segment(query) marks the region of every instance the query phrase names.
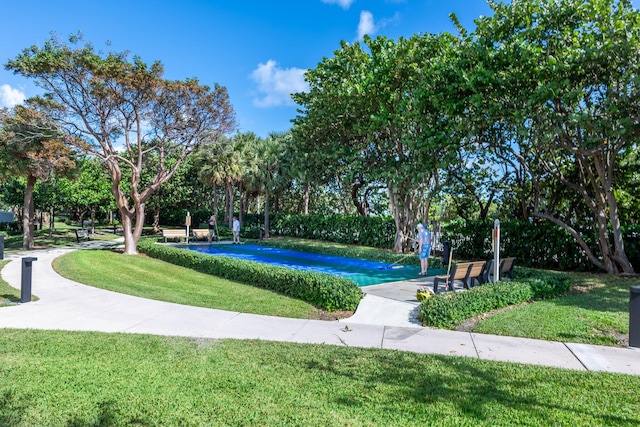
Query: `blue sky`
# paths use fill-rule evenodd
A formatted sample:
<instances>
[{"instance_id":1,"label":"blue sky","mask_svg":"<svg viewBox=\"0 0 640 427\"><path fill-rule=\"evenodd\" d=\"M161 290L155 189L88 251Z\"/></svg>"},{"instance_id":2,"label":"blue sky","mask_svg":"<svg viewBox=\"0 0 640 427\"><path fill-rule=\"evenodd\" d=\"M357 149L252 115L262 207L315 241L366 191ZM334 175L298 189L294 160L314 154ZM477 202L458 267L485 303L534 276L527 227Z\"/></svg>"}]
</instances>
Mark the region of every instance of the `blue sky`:
<instances>
[{"instance_id":1,"label":"blue sky","mask_svg":"<svg viewBox=\"0 0 640 427\"><path fill-rule=\"evenodd\" d=\"M356 42L366 33L373 37L380 35L395 39L421 33L456 32L448 16L453 11L467 29L473 29L473 19L492 12L484 0L278 0L271 1L243 0L127 0L69 0L5 1L0 6L2 18L0 26L0 60L3 65L31 45L42 45L54 31L60 39L79 31L99 49L110 50L104 42L109 41L114 51L128 50L148 63L158 60L165 64L165 78L179 80L195 77L203 84L219 83L227 88L237 116L238 130L245 132L251 131L263 137L274 131L279 132L288 130L297 111L288 94L304 90L303 72L314 67L325 57L331 57L340 46L340 41ZM29 81L1 68L0 73L0 107L10 107L28 97L39 94L40 90ZM637 8L640 0L633 0Z\"/></svg>"}]
</instances>

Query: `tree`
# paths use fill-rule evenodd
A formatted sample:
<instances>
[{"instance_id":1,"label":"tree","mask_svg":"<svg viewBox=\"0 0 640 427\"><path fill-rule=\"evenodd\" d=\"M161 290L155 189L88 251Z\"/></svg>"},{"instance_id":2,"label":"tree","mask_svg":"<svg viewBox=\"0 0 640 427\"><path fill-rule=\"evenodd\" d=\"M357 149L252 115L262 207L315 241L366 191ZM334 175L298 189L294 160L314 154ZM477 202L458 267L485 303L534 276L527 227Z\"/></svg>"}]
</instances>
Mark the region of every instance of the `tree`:
<instances>
[{"instance_id":1,"label":"tree","mask_svg":"<svg viewBox=\"0 0 640 427\"><path fill-rule=\"evenodd\" d=\"M413 234L417 222L429 218L417 218L420 212L429 212L428 204L439 185L438 170L456 152L451 150L448 117L442 113L435 103L432 94L438 90L440 61L446 61L452 44L449 36L425 35L394 41L381 37L374 39L364 37L369 53L357 43L352 45L344 42L333 58L325 58L316 69L307 71L306 78L312 89L307 93L295 94L294 98L303 108L294 122L294 140L303 146L297 150L310 153L308 169L323 168L326 172L326 183L337 178L338 183L349 182L353 202L361 213L366 213L369 194L382 184L386 189L396 225L395 251L407 250L409 236Z\"/></svg>"},{"instance_id":2,"label":"tree","mask_svg":"<svg viewBox=\"0 0 640 427\"><path fill-rule=\"evenodd\" d=\"M251 151L252 155L248 163L251 165L247 178L248 186L253 192L259 196L264 196L264 238L270 238L270 223L271 201L272 197L283 191L286 187L290 186L291 182L288 172L288 147L290 144L290 133L281 134L273 133L266 138L257 138Z\"/></svg>"},{"instance_id":3,"label":"tree","mask_svg":"<svg viewBox=\"0 0 640 427\"><path fill-rule=\"evenodd\" d=\"M122 221L126 254L137 254L136 245L142 233L145 215L145 203L160 186L171 178L186 157L201 146L212 143L234 128L234 114L225 88L216 84L213 89L199 84L197 80L174 81L162 79L163 67L158 61L149 66L138 57L129 62L127 52L105 54L98 52L79 35L70 37L68 44L61 42L54 36L41 47L31 46L5 65L6 69L35 80L46 92L47 97L63 107L56 119L69 133L77 137L75 146L86 154L102 159L112 181L111 190ZM151 152L158 157L158 166L151 182L143 188L141 180L146 158ZM169 167L165 162L167 156L177 160ZM130 177L126 190L121 184L125 176Z\"/></svg>"},{"instance_id":4,"label":"tree","mask_svg":"<svg viewBox=\"0 0 640 427\"><path fill-rule=\"evenodd\" d=\"M243 140L247 138L239 132L232 137L225 137L216 145L212 145L205 147L197 153L195 161L199 171L198 174L200 180L205 184L214 186L214 194L218 185L224 187L225 201L225 214L224 219L228 224L230 229L232 226L232 219L234 215L234 184L242 178L243 172L241 165L242 160ZM217 199L214 203L214 213L217 217L218 211Z\"/></svg>"},{"instance_id":5,"label":"tree","mask_svg":"<svg viewBox=\"0 0 640 427\"><path fill-rule=\"evenodd\" d=\"M610 273L632 273L633 269L625 253L617 201L618 172L620 157L637 149L637 141L640 134L640 110L638 103L638 79L640 68L637 59L640 53L640 15L627 0L561 0L557 1L529 0L503 4L492 4L494 16L479 20L472 44L473 63L481 65L474 68L475 97L493 101L494 122L503 121L518 135L517 141L504 139L505 146L511 146L514 154L530 173L535 196L533 215L555 223L570 233L593 264ZM562 206L583 204L586 208L586 215L568 215L555 209L545 192L549 180L569 191L573 200ZM594 233L597 249L590 244L589 229ZM500 99L500 94L508 94L509 100Z\"/></svg>"},{"instance_id":6,"label":"tree","mask_svg":"<svg viewBox=\"0 0 640 427\"><path fill-rule=\"evenodd\" d=\"M96 158L81 158L78 162L78 167L75 176L69 179L59 180L58 189L67 207L77 213L81 224L85 214L90 213L92 232L94 225L96 212L103 208L106 210L111 202L113 208L113 197L111 193L111 186L109 177L102 161Z\"/></svg>"},{"instance_id":7,"label":"tree","mask_svg":"<svg viewBox=\"0 0 640 427\"><path fill-rule=\"evenodd\" d=\"M194 155L186 160L176 171L172 179L161 186L147 202L147 207L153 211L153 227L154 233L160 233L160 214L162 210L181 209L194 210L203 207L199 202L203 202L207 207L208 203L208 194L199 193L200 188L197 176L198 173L193 163ZM149 164L145 169L148 173L145 175L151 175L155 169L153 164ZM157 157L148 158L152 163L157 161ZM145 176L146 182L150 182L152 176Z\"/></svg>"},{"instance_id":8,"label":"tree","mask_svg":"<svg viewBox=\"0 0 640 427\"><path fill-rule=\"evenodd\" d=\"M73 154L67 145L73 138L64 135L51 116L51 104L43 99L31 98L23 105L18 105L10 112L3 110L0 114L0 126L2 130L0 134L0 163L8 174L15 176L24 176L26 180L23 208L23 249L34 249L34 190L37 180L45 180L51 178L56 172L61 173L75 168Z\"/></svg>"}]
</instances>

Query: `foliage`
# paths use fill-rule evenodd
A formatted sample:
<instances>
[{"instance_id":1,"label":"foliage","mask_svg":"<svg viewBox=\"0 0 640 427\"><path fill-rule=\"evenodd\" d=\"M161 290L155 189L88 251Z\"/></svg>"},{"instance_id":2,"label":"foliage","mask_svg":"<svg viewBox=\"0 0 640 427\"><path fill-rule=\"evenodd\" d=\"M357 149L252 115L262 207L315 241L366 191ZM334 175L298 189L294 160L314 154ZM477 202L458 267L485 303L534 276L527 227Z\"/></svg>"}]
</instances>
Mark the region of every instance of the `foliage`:
<instances>
[{"instance_id":1,"label":"foliage","mask_svg":"<svg viewBox=\"0 0 640 427\"><path fill-rule=\"evenodd\" d=\"M635 149L640 131L637 100L638 53L640 49L640 14L627 0L563 0L552 2L529 0L509 3L492 3L493 16L480 18L460 62L466 62L465 72L469 77L468 117L477 117L473 128L479 140L493 141L496 149L504 151L525 169L532 186L532 214L556 224L570 233L591 263L608 272L633 272L624 250L616 196L622 181L617 178L619 161L626 153ZM501 135L497 142L492 135Z\"/></svg>"},{"instance_id":2,"label":"foliage","mask_svg":"<svg viewBox=\"0 0 640 427\"><path fill-rule=\"evenodd\" d=\"M342 310L355 310L362 296L362 291L353 281L324 273L307 272L226 257L216 257L174 247L158 245L150 241L140 241L139 250L152 257L201 272L275 291L307 301L318 307L329 311Z\"/></svg>"},{"instance_id":3,"label":"foliage","mask_svg":"<svg viewBox=\"0 0 640 427\"><path fill-rule=\"evenodd\" d=\"M56 193L63 207L78 214L77 218L81 220L86 212L93 214L91 219L95 219L95 213L106 213L108 208L115 208L115 204L111 192L111 182L109 178L102 162L95 158L91 158L85 157L78 160L77 171L76 175L71 179L58 179Z\"/></svg>"},{"instance_id":4,"label":"foliage","mask_svg":"<svg viewBox=\"0 0 640 427\"><path fill-rule=\"evenodd\" d=\"M316 239L347 244L354 244L382 248L392 248L395 235L395 227L392 219L388 217L370 217L339 215L311 215L273 214L271 229L274 235L279 235L309 239Z\"/></svg>"},{"instance_id":5,"label":"foliage","mask_svg":"<svg viewBox=\"0 0 640 427\"><path fill-rule=\"evenodd\" d=\"M199 84L197 80L174 81L163 79L163 67L158 61L149 66L136 56L130 61L128 52L110 52L105 55L83 40L81 35L72 35L66 44L54 36L41 47L31 46L5 65L7 69L32 79L46 91L46 97L56 104L59 109L55 120L71 135L78 136L73 141L75 147L86 154L102 160L112 182L111 189L122 222L126 254L135 254L137 241L142 234L145 216L145 204L156 190L173 176L184 160L200 146L213 143L234 127L234 114L225 88L217 85L213 88ZM155 173L146 186L142 183L144 169L150 165L144 160L150 155L156 155Z\"/></svg>"},{"instance_id":6,"label":"foliage","mask_svg":"<svg viewBox=\"0 0 640 427\"><path fill-rule=\"evenodd\" d=\"M516 257L519 266L561 270L566 271L592 271L594 267L576 244L572 236L562 228L549 222L536 219L532 221L522 221L511 219L501 221L501 255ZM380 248L390 248L393 242L394 230L393 220L389 217L370 217L335 215L302 215L278 213L272 215L272 231L274 235L308 239L352 245L370 246ZM492 233L494 220L478 220L456 220L441 225L443 235L441 241L449 241L453 250L454 259L465 260L492 259ZM633 265L640 266L640 225L631 225L623 228L625 249ZM250 216L245 219L249 225L243 228L243 238L259 238L260 216ZM185 210L164 212L163 220L169 225L184 225ZM192 212L193 218L202 223L211 214L208 210ZM350 246L339 249L337 255L347 254L358 257L358 253L351 253ZM399 255L389 253L385 259L369 258L388 262L395 262ZM278 244L278 239L271 239L268 244Z\"/></svg>"},{"instance_id":7,"label":"foliage","mask_svg":"<svg viewBox=\"0 0 640 427\"><path fill-rule=\"evenodd\" d=\"M464 320L494 310L529 301L550 298L562 295L568 292L570 288L570 278L566 275L544 271L516 268L516 276L514 281L508 282L503 281L481 285L464 292L450 292L438 294L426 299L421 303L419 317L426 326L445 328L454 328Z\"/></svg>"},{"instance_id":8,"label":"foliage","mask_svg":"<svg viewBox=\"0 0 640 427\"><path fill-rule=\"evenodd\" d=\"M562 228L550 222L536 219L532 221L504 220L500 222L501 234L500 243L503 256L516 257L518 265L538 268L555 269L566 271L592 271L595 267L588 259L570 234ZM454 259L491 259L493 220L470 220L466 221L456 220L443 225L443 241L451 241ZM640 226L628 226L623 229L623 235L625 246L625 251L629 254L629 258L634 265L640 265L640 248L637 237L640 233ZM595 240L596 235L588 239L585 234L587 241Z\"/></svg>"},{"instance_id":9,"label":"foliage","mask_svg":"<svg viewBox=\"0 0 640 427\"><path fill-rule=\"evenodd\" d=\"M32 249L33 245L35 217L34 198L34 191L37 180L51 179L57 174L64 175L75 168L74 155L68 145L75 138L65 135L60 127L53 119L56 107L46 100L38 98L31 98L23 105L16 106L11 113L0 109L0 173L12 176L26 178L23 206L23 249Z\"/></svg>"},{"instance_id":10,"label":"foliage","mask_svg":"<svg viewBox=\"0 0 640 427\"><path fill-rule=\"evenodd\" d=\"M416 218L431 198L424 196L433 190L436 172L440 165L446 164L451 153L445 141L448 135L443 114L427 95L434 89L429 83L435 83L434 74L439 62L446 61L446 46L450 43L447 36L424 35L395 41L382 37L374 39L365 36L363 45L343 42L332 58L324 58L315 69L308 70L305 77L311 88L309 92L295 94L293 99L303 107L294 122L293 134L297 152L304 152L307 156L301 158L312 176L326 183L336 180L348 188L353 202L361 215L366 216L369 210L369 194L377 188L384 188L389 192L390 209L395 221L394 251L400 252L411 244L407 238L412 234L416 223L424 219Z\"/></svg>"}]
</instances>

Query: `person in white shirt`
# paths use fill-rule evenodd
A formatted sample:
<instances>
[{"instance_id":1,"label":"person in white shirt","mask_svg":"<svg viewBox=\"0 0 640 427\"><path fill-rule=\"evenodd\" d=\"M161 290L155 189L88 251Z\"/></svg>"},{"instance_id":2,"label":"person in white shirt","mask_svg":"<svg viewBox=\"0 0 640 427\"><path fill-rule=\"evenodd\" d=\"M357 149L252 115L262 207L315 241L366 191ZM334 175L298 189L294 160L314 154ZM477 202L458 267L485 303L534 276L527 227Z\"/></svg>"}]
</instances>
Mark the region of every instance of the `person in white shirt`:
<instances>
[{"instance_id":1,"label":"person in white shirt","mask_svg":"<svg viewBox=\"0 0 640 427\"><path fill-rule=\"evenodd\" d=\"M233 244L240 244L240 239L239 234L240 236L240 223L238 219L234 215L233 220L232 226L233 238Z\"/></svg>"}]
</instances>

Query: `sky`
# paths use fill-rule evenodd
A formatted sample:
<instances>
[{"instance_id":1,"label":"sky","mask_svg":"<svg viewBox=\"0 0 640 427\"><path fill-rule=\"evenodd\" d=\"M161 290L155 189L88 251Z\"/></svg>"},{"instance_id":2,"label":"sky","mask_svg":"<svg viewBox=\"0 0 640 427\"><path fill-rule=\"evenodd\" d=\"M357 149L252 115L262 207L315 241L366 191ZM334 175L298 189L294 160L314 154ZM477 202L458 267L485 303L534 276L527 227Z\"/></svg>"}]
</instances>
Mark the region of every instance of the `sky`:
<instances>
[{"instance_id":1,"label":"sky","mask_svg":"<svg viewBox=\"0 0 640 427\"><path fill-rule=\"evenodd\" d=\"M211 86L215 83L226 87L236 114L237 130L265 137L272 132L284 132L291 128L291 121L296 115L296 107L289 94L305 90L304 73L340 48L340 41L353 43L361 40L365 33L374 38L379 35L394 39L420 33L457 33L448 15L455 13L466 30L474 30L474 20L482 15L491 15L491 10L484 0L199 0L0 0L0 97L0 107L12 107L25 99L43 93L32 81L4 70L4 64L32 45L42 46L54 32L61 40L79 32L99 50L129 51L149 64L157 60L163 63L166 79L179 80L196 77L202 84ZM639 7L640 0L633 0L634 7Z\"/></svg>"}]
</instances>

